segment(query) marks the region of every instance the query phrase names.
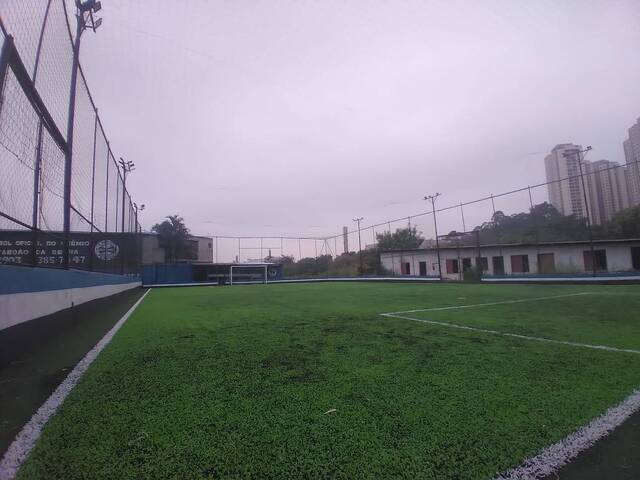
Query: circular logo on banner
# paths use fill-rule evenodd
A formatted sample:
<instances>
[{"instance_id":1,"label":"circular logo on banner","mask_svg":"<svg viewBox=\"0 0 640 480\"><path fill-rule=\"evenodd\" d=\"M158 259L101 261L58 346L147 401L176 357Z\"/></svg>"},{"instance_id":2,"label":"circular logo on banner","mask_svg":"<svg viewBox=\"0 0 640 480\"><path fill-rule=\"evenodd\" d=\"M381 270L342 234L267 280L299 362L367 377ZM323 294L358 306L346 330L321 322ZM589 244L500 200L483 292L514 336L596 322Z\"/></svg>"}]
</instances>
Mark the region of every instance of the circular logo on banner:
<instances>
[{"instance_id":1,"label":"circular logo on banner","mask_svg":"<svg viewBox=\"0 0 640 480\"><path fill-rule=\"evenodd\" d=\"M94 250L96 255L100 260L105 261L111 261L117 256L119 252L119 248L117 244L110 240L100 240L95 246Z\"/></svg>"}]
</instances>

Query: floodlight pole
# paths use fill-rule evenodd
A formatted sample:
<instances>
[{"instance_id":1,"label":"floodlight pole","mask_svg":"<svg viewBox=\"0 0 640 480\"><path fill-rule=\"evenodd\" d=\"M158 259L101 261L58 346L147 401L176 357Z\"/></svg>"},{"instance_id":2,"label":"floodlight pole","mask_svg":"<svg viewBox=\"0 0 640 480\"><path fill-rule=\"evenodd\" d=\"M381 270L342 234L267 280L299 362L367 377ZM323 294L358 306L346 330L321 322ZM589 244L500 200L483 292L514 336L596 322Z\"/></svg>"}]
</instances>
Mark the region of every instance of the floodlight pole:
<instances>
[{"instance_id":1,"label":"floodlight pole","mask_svg":"<svg viewBox=\"0 0 640 480\"><path fill-rule=\"evenodd\" d=\"M142 274L142 229L138 221L139 216L139 212L142 212L145 208L145 204L141 204L139 207L134 201L135 221L135 225L136 237L138 241L138 246L137 244L138 252L138 271Z\"/></svg>"},{"instance_id":2,"label":"floodlight pole","mask_svg":"<svg viewBox=\"0 0 640 480\"><path fill-rule=\"evenodd\" d=\"M122 197L121 220L121 233L124 233L125 221L125 212L126 188L126 182L127 174L131 172L135 169L135 164L130 161L125 161L121 156L120 158L119 164L122 169L123 175L123 190Z\"/></svg>"},{"instance_id":3,"label":"floodlight pole","mask_svg":"<svg viewBox=\"0 0 640 480\"><path fill-rule=\"evenodd\" d=\"M67 134L67 150L65 154L64 186L63 195L64 204L63 219L63 268L69 269L69 261L70 226L71 214L71 191L72 169L73 140L75 111L75 105L77 86L77 76L79 68L79 58L82 33L87 28L87 21L90 17L92 27L95 33L97 26L95 21L93 20L92 11L97 12L101 7L100 3L95 0L88 0L83 3L79 0L76 0L77 13L76 14L76 35L73 46L73 55L68 113ZM89 16L85 16L85 12L89 12Z\"/></svg>"},{"instance_id":4,"label":"floodlight pole","mask_svg":"<svg viewBox=\"0 0 640 480\"><path fill-rule=\"evenodd\" d=\"M592 148L591 146L587 146L584 150L574 149L569 150L563 153L564 158L574 155L577 157L578 165L580 173L581 184L583 191L583 196L585 204L585 209L589 239L592 265L592 276L594 277L597 275L594 243L588 199L586 189L582 164L584 156L582 154L588 153Z\"/></svg>"},{"instance_id":5,"label":"floodlight pole","mask_svg":"<svg viewBox=\"0 0 640 480\"><path fill-rule=\"evenodd\" d=\"M359 275L362 276L363 274L363 260L362 256L361 237L361 221L365 218L363 217L358 217L353 219L354 222L357 222L358 227L358 231L359 253Z\"/></svg>"},{"instance_id":6,"label":"floodlight pole","mask_svg":"<svg viewBox=\"0 0 640 480\"><path fill-rule=\"evenodd\" d=\"M442 275L441 260L439 244L437 225L436 212L435 205L435 201L442 193L437 193L433 195L424 196L424 200L431 200L434 223L434 227L436 240L436 246L438 263L439 279L442 280Z\"/></svg>"},{"instance_id":7,"label":"floodlight pole","mask_svg":"<svg viewBox=\"0 0 640 480\"><path fill-rule=\"evenodd\" d=\"M122 203L121 214L121 233L122 243L125 239L124 232L125 234L125 212L126 188L126 181L127 173L131 172L135 167L134 163L130 161L126 162L121 156L119 163L120 167L122 168L123 176ZM121 254L121 274L125 274L125 260L123 244L121 244L122 251Z\"/></svg>"}]
</instances>

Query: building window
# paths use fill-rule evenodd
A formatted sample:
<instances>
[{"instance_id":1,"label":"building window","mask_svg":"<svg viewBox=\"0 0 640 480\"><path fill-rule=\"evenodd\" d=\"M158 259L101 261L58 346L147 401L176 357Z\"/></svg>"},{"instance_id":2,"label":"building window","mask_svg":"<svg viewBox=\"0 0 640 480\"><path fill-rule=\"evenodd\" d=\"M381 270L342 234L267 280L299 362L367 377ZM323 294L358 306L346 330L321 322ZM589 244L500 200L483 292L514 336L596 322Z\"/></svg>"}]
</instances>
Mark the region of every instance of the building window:
<instances>
[{"instance_id":1,"label":"building window","mask_svg":"<svg viewBox=\"0 0 640 480\"><path fill-rule=\"evenodd\" d=\"M447 259L446 262L446 270L448 274L455 274L459 273L459 264L458 259Z\"/></svg>"},{"instance_id":2,"label":"building window","mask_svg":"<svg viewBox=\"0 0 640 480\"><path fill-rule=\"evenodd\" d=\"M401 262L401 273L404 275L411 275L410 264L409 262Z\"/></svg>"},{"instance_id":3,"label":"building window","mask_svg":"<svg viewBox=\"0 0 640 480\"><path fill-rule=\"evenodd\" d=\"M511 255L511 269L512 273L525 273L529 272L529 264L528 255Z\"/></svg>"},{"instance_id":4,"label":"building window","mask_svg":"<svg viewBox=\"0 0 640 480\"><path fill-rule=\"evenodd\" d=\"M426 276L427 274L427 262L425 261L420 261L419 264L419 275L422 276Z\"/></svg>"},{"instance_id":5,"label":"building window","mask_svg":"<svg viewBox=\"0 0 640 480\"><path fill-rule=\"evenodd\" d=\"M606 249L594 250L595 258L595 271L607 271L607 266ZM592 259L592 255L591 250L585 250L583 253L583 257L584 261L585 271L591 271L594 269Z\"/></svg>"},{"instance_id":6,"label":"building window","mask_svg":"<svg viewBox=\"0 0 640 480\"><path fill-rule=\"evenodd\" d=\"M483 273L484 272L488 271L488 261L487 257L476 257L476 266L482 269Z\"/></svg>"},{"instance_id":7,"label":"building window","mask_svg":"<svg viewBox=\"0 0 640 480\"><path fill-rule=\"evenodd\" d=\"M462 260L462 264L463 272L468 270L472 267L471 258L463 258Z\"/></svg>"},{"instance_id":8,"label":"building window","mask_svg":"<svg viewBox=\"0 0 640 480\"><path fill-rule=\"evenodd\" d=\"M504 265L504 260L502 256L494 256L492 258L493 274L496 275L503 275L505 274Z\"/></svg>"},{"instance_id":9,"label":"building window","mask_svg":"<svg viewBox=\"0 0 640 480\"><path fill-rule=\"evenodd\" d=\"M631 247L632 267L635 270L640 270L640 247Z\"/></svg>"},{"instance_id":10,"label":"building window","mask_svg":"<svg viewBox=\"0 0 640 480\"><path fill-rule=\"evenodd\" d=\"M555 273L555 258L554 253L545 253L543 254L538 254L538 269L539 273Z\"/></svg>"}]
</instances>

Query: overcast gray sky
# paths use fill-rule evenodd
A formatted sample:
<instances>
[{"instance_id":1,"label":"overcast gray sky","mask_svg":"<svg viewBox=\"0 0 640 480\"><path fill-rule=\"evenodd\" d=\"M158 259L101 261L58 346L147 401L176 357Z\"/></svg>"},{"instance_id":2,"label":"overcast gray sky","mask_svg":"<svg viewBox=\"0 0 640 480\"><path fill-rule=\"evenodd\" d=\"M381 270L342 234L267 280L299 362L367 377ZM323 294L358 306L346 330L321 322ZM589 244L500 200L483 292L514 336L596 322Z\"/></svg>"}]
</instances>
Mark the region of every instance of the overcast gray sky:
<instances>
[{"instance_id":1,"label":"overcast gray sky","mask_svg":"<svg viewBox=\"0 0 640 480\"><path fill-rule=\"evenodd\" d=\"M147 228L170 213L180 213L195 234L326 235L336 233L355 216L365 216L365 224L425 211L424 193L442 192L441 206L544 181L543 157L557 143L572 142L594 146L589 158L624 162L622 143L628 129L640 115L640 0L625 1L450 1L331 1L102 0L104 22L98 34L84 37L81 59L114 151L138 165L129 182L135 200L147 205L142 224ZM491 212L469 209L467 224L486 220ZM520 209L520 203L504 201L501 209ZM536 192L536 201L546 200L546 191Z\"/></svg>"}]
</instances>

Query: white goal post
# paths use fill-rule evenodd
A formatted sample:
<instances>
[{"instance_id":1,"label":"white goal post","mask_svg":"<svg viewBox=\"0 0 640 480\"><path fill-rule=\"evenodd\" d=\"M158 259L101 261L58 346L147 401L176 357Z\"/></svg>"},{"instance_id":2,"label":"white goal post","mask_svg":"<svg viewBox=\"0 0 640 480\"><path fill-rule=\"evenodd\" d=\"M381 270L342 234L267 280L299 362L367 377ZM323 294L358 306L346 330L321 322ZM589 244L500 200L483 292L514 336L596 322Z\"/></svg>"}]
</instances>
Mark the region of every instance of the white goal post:
<instances>
[{"instance_id":1,"label":"white goal post","mask_svg":"<svg viewBox=\"0 0 640 480\"><path fill-rule=\"evenodd\" d=\"M268 283L268 265L245 265L240 264L236 265L231 265L230 268L229 284L234 285L234 270L235 274L236 284L245 283L262 283L264 284ZM259 277L259 281L255 279Z\"/></svg>"}]
</instances>

